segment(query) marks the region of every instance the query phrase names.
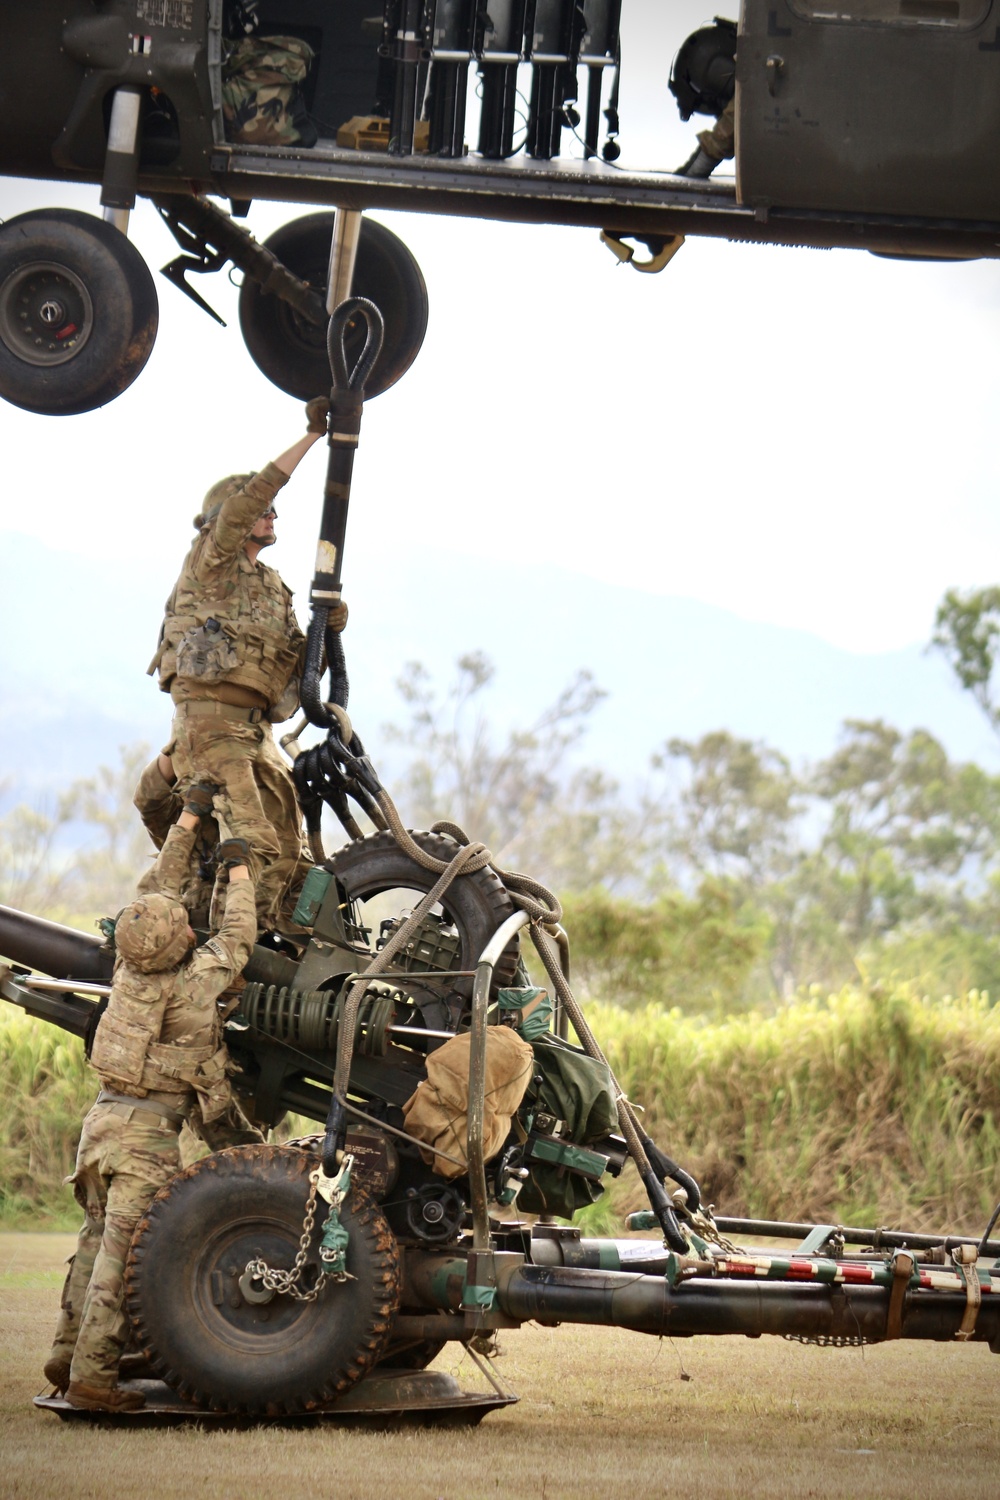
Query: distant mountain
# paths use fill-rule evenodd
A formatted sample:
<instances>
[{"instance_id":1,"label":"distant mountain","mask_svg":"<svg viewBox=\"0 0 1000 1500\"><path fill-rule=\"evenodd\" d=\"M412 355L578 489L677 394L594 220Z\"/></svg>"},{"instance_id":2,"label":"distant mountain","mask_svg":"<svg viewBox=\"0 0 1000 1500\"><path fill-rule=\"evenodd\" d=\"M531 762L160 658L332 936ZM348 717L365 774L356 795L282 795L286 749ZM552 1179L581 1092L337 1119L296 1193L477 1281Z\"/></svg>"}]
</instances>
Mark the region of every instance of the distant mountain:
<instances>
[{"instance_id":1,"label":"distant mountain","mask_svg":"<svg viewBox=\"0 0 1000 1500\"><path fill-rule=\"evenodd\" d=\"M578 754L628 782L642 775L651 752L670 736L694 737L717 727L767 741L796 761L830 753L842 719L881 717L905 731L921 725L939 737L954 757L995 764L996 744L972 703L953 686L944 663L917 645L881 655L852 655L803 632L755 623L695 601L637 593L529 564L515 567L438 551L403 559L387 551L352 558L349 629L345 639L352 682L351 714L376 763L392 771L381 728L403 714L393 683L409 660L420 660L443 685L461 653L482 649L498 667L484 705L497 725L528 724L582 666L608 691ZM158 746L167 736L171 705L145 673L178 560L153 560L143 578L104 562L86 562L22 535L7 535L0 612L0 775L10 796L32 798L117 759L119 745L141 739ZM300 593L300 618L305 625L308 609Z\"/></svg>"}]
</instances>

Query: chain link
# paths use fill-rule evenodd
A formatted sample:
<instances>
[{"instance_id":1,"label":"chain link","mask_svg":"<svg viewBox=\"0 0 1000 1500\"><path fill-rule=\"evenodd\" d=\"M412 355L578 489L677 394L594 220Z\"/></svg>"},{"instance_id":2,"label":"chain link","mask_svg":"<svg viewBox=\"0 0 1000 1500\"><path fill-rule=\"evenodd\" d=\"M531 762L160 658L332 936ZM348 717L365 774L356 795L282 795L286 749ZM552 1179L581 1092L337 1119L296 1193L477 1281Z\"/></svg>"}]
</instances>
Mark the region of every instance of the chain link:
<instances>
[{"instance_id":1,"label":"chain link","mask_svg":"<svg viewBox=\"0 0 1000 1500\"><path fill-rule=\"evenodd\" d=\"M779 1336L786 1341L831 1348L858 1347L869 1345L878 1341L859 1335L811 1335L786 1333Z\"/></svg>"},{"instance_id":2,"label":"chain link","mask_svg":"<svg viewBox=\"0 0 1000 1500\"><path fill-rule=\"evenodd\" d=\"M302 1234L291 1270L274 1269L269 1267L263 1259L258 1258L247 1262L244 1274L259 1282L271 1292L287 1294L301 1302L312 1302L317 1299L324 1284L330 1274L325 1268L321 1270L315 1285L311 1290L301 1291L298 1286L305 1267L315 1219L318 1182L318 1172L310 1174L310 1189L307 1199Z\"/></svg>"}]
</instances>

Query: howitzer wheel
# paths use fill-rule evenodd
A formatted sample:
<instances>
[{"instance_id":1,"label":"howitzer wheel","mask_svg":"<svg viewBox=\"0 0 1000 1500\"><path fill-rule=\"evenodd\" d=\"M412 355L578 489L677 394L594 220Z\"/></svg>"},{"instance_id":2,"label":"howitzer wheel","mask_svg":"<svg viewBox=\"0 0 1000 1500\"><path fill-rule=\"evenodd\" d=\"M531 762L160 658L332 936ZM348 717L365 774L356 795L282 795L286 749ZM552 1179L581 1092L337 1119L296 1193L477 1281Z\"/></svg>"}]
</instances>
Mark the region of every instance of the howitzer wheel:
<instances>
[{"instance_id":1,"label":"howitzer wheel","mask_svg":"<svg viewBox=\"0 0 1000 1500\"><path fill-rule=\"evenodd\" d=\"M222 1411L283 1415L308 1411L343 1394L379 1363L400 1301L400 1262L397 1244L382 1213L361 1188L353 1183L339 1213L348 1234L347 1270L354 1279L341 1284L328 1280L313 1303L280 1292L263 1301L244 1298L239 1283L248 1262L260 1257L273 1269L291 1270L299 1244L314 1157L296 1150L254 1145L213 1154L180 1173L155 1198L135 1231L126 1268L127 1307L137 1341L157 1376L194 1404ZM318 1248L326 1205L319 1199L302 1287L314 1287L320 1264Z\"/></svg>"},{"instance_id":2,"label":"howitzer wheel","mask_svg":"<svg viewBox=\"0 0 1000 1500\"><path fill-rule=\"evenodd\" d=\"M382 832L346 844L327 861L327 868L332 871L351 899L364 901L388 891L427 893L437 881L437 872L426 870L399 846L391 833ZM489 940L515 908L499 877L487 867L458 877L445 894L442 904L446 916L454 923L461 941L457 968L465 970L473 969ZM459 847L449 836L428 832L410 834L425 852L446 863L453 858ZM517 967L520 946L516 936L503 952L494 970L492 991L511 983ZM454 987L459 993L471 995L472 980L456 980ZM415 907L417 899L404 904Z\"/></svg>"}]
</instances>

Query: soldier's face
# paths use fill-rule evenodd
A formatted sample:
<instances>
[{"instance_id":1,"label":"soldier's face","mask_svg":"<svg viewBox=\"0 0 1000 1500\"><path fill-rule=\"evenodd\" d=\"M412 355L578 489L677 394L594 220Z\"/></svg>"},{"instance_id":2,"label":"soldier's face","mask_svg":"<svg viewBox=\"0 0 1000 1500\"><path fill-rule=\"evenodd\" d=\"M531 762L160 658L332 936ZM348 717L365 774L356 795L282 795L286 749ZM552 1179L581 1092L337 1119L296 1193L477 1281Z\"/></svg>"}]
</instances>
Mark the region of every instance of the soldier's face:
<instances>
[{"instance_id":1,"label":"soldier's face","mask_svg":"<svg viewBox=\"0 0 1000 1500\"><path fill-rule=\"evenodd\" d=\"M274 525L276 518L276 511L272 505L258 520L250 534L251 538L262 548L273 544L276 540Z\"/></svg>"}]
</instances>

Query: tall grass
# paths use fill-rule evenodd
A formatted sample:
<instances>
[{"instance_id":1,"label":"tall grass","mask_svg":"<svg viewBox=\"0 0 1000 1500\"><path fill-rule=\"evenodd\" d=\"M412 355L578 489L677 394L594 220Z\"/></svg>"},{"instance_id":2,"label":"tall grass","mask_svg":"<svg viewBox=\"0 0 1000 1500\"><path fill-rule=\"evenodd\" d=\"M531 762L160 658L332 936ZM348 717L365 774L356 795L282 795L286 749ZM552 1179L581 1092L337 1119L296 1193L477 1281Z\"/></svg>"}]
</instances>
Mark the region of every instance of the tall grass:
<instances>
[{"instance_id":1,"label":"tall grass","mask_svg":"<svg viewBox=\"0 0 1000 1500\"><path fill-rule=\"evenodd\" d=\"M659 1143L699 1177L708 1198L725 1214L980 1231L1000 1193L1000 1010L975 991L959 999L931 1002L902 983L887 990L848 988L832 996L805 994L767 1018L752 1013L706 1022L652 1007L625 1011L605 1004L587 1007L592 1024L630 1098L646 1108L646 1123ZM97 1089L78 1042L40 1023L13 1014L0 1016L0 1219L10 1224L41 1217L73 1223L75 1212L62 1179L71 1169L80 1122ZM612 1227L612 1215L643 1204L635 1174L629 1171L589 1216L605 1231Z\"/></svg>"},{"instance_id":2,"label":"tall grass","mask_svg":"<svg viewBox=\"0 0 1000 1500\"><path fill-rule=\"evenodd\" d=\"M654 1009L627 1013L596 1006L592 1022L629 1097L645 1105L655 1138L693 1171L721 1213L855 1223L980 1229L1000 1194L1000 1011L975 990L962 998L930 1002L902 984L887 992L847 987L835 996L803 995L772 1016L742 1015L705 1025ZM639 1202L634 1177L614 1194L618 1208Z\"/></svg>"}]
</instances>

